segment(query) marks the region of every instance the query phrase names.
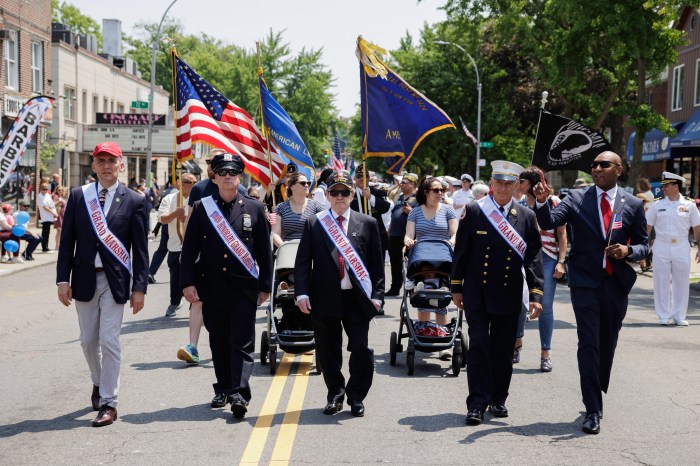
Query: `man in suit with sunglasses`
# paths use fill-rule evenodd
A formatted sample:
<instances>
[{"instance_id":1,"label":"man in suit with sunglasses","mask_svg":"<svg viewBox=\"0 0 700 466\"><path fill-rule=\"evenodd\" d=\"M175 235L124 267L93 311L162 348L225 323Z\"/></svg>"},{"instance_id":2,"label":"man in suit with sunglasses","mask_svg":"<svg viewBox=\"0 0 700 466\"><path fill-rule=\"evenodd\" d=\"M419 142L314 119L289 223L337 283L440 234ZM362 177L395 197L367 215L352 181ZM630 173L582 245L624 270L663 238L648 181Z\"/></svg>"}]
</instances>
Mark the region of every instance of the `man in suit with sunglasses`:
<instances>
[{"instance_id":1,"label":"man in suit with sunglasses","mask_svg":"<svg viewBox=\"0 0 700 466\"><path fill-rule=\"evenodd\" d=\"M322 413L329 415L335 414L342 410L346 394L352 415L358 417L364 416L364 400L372 383L374 369L373 350L368 347L369 322L378 313L384 294L384 257L382 253L377 221L373 218L350 209L354 193L352 180L347 170L334 173L329 179L327 195L331 208L307 219L297 253L295 267L295 293L298 307L303 312L311 315L315 336L317 355L327 388L327 403ZM348 338L350 379L346 383L342 371L342 334L343 328Z\"/></svg>"},{"instance_id":2,"label":"man in suit with sunglasses","mask_svg":"<svg viewBox=\"0 0 700 466\"><path fill-rule=\"evenodd\" d=\"M224 152L213 157L210 163L219 192L194 202L184 237L180 259L180 281L186 301L193 303L201 301L204 324L208 331L216 378L211 406L215 408L225 407L230 402L234 418L244 418L251 395L249 380L254 364L255 321L257 307L268 299L272 286L272 257L269 226L265 213L264 204L239 193L240 176L245 166L241 156Z\"/></svg>"},{"instance_id":3,"label":"man in suit with sunglasses","mask_svg":"<svg viewBox=\"0 0 700 466\"><path fill-rule=\"evenodd\" d=\"M568 265L568 272L572 303L577 323L578 345L578 361L582 394L587 413L581 429L588 434L598 434L603 411L602 392L607 392L618 335L628 307L628 295L636 280L636 274L630 263L645 258L648 252L648 240L643 202L618 187L617 182L623 171L620 157L612 151L605 151L597 156L591 166L594 185L586 189L574 190L552 211L546 200L549 192L545 180L533 187L537 199L536 214L540 227L547 230L566 224L570 225L572 236Z\"/></svg>"}]
</instances>

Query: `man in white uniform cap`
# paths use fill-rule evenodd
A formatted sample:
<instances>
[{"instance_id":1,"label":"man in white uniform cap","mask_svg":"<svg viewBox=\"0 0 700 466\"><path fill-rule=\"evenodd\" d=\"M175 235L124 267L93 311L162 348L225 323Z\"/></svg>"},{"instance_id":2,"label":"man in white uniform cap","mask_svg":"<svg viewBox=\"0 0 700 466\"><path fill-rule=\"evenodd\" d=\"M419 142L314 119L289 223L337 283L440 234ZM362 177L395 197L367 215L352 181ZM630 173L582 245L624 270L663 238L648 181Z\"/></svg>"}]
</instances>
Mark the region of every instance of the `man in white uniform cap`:
<instances>
[{"instance_id":1,"label":"man in white uniform cap","mask_svg":"<svg viewBox=\"0 0 700 466\"><path fill-rule=\"evenodd\" d=\"M654 297L655 309L661 325L675 324L679 326L689 326L686 319L689 297L690 248L688 238L688 230L692 226L696 241L700 241L700 214L694 202L680 195L680 189L684 181L684 177L668 172L662 172L662 190L664 197L653 204L646 213L647 227L649 233L653 227L656 231L656 238L652 247L654 254ZM695 258L696 262L700 262L700 249Z\"/></svg>"}]
</instances>

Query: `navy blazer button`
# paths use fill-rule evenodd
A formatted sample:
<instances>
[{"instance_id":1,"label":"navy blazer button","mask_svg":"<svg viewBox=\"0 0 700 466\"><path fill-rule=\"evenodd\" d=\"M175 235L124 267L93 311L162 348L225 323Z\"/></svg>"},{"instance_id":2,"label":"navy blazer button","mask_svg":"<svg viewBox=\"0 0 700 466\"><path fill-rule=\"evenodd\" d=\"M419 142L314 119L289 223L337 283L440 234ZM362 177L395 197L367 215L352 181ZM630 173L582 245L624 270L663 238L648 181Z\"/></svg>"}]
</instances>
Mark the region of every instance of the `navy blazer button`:
<instances>
[{"instance_id":1,"label":"navy blazer button","mask_svg":"<svg viewBox=\"0 0 700 466\"><path fill-rule=\"evenodd\" d=\"M203 235L203 238L205 239L208 237L205 235Z\"/></svg>"},{"instance_id":2,"label":"navy blazer button","mask_svg":"<svg viewBox=\"0 0 700 466\"><path fill-rule=\"evenodd\" d=\"M509 270L509 266L506 266L505 269L508 270Z\"/></svg>"}]
</instances>

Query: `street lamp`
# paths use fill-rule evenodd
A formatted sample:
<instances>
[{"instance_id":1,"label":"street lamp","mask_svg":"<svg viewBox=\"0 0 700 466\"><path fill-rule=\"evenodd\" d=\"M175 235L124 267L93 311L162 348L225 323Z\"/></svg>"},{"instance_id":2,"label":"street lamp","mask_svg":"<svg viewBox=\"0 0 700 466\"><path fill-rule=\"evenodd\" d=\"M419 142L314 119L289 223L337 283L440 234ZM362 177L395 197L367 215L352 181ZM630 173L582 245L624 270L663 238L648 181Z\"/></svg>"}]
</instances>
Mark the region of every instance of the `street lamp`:
<instances>
[{"instance_id":1,"label":"street lamp","mask_svg":"<svg viewBox=\"0 0 700 466\"><path fill-rule=\"evenodd\" d=\"M152 187L151 173L152 157L152 143L153 121L153 113L155 86L156 53L157 45L160 35L160 31L163 23L168 12L177 0L173 0L163 14L152 42L152 52L150 84L149 101L149 111L147 140L146 173L146 183L148 188ZM176 88L171 91L176 93Z\"/></svg>"},{"instance_id":2,"label":"street lamp","mask_svg":"<svg viewBox=\"0 0 700 466\"><path fill-rule=\"evenodd\" d=\"M477 66L471 55L462 47L456 43L437 40L433 43L441 45L450 45L457 48L467 55L475 70L477 83L478 103L477 126L476 162L476 166L475 179L480 179L480 156L481 140L480 136L481 128L481 91L482 87Z\"/></svg>"}]
</instances>

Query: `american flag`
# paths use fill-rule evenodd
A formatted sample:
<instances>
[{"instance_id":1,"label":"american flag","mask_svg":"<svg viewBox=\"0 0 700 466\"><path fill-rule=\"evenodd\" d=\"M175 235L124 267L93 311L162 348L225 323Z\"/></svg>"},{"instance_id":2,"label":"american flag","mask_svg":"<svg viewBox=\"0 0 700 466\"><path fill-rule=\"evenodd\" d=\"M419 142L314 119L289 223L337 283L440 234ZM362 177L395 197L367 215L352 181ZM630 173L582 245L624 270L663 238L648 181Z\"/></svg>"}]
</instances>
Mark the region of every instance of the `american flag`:
<instances>
[{"instance_id":1,"label":"american flag","mask_svg":"<svg viewBox=\"0 0 700 466\"><path fill-rule=\"evenodd\" d=\"M222 149L241 156L246 164L246 172L263 185L270 185L271 179L266 149L267 143L250 115L225 97L179 58L175 56L176 60L177 119L176 142L177 159L183 161L192 158L192 144L198 142ZM271 151L273 179L278 179L287 162L275 151Z\"/></svg>"},{"instance_id":2,"label":"american flag","mask_svg":"<svg viewBox=\"0 0 700 466\"><path fill-rule=\"evenodd\" d=\"M467 136L473 143L476 146L478 142L476 138L468 129L466 125L460 115L459 119L462 126L463 130Z\"/></svg>"},{"instance_id":3,"label":"american flag","mask_svg":"<svg viewBox=\"0 0 700 466\"><path fill-rule=\"evenodd\" d=\"M612 230L615 230L619 229L623 227L623 223L621 219L621 212L617 212L614 217L613 220L612 226Z\"/></svg>"},{"instance_id":4,"label":"american flag","mask_svg":"<svg viewBox=\"0 0 700 466\"><path fill-rule=\"evenodd\" d=\"M341 149L340 145L340 141L336 133L333 147L332 166L334 170L340 171L344 169L344 165L342 161Z\"/></svg>"}]
</instances>

